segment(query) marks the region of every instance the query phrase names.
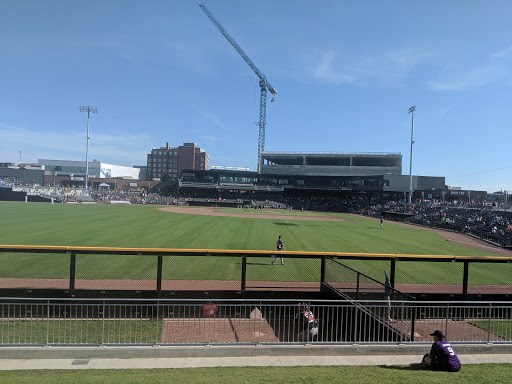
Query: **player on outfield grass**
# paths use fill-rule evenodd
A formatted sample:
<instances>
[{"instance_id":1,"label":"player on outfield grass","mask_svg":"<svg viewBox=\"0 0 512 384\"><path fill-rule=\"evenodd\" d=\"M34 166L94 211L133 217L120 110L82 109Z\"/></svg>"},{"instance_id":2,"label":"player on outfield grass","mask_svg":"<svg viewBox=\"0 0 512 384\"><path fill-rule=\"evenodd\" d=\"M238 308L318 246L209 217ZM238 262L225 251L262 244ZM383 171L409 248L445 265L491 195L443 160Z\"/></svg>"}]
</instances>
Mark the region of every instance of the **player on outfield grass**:
<instances>
[{"instance_id":1,"label":"player on outfield grass","mask_svg":"<svg viewBox=\"0 0 512 384\"><path fill-rule=\"evenodd\" d=\"M277 251L283 251L284 249L284 245L282 241L282 237L280 235L276 243L276 247ZM284 258L282 257L276 256L272 262L272 266L276 260L277 261L280 257L281 261L281 265L284 265Z\"/></svg>"}]
</instances>

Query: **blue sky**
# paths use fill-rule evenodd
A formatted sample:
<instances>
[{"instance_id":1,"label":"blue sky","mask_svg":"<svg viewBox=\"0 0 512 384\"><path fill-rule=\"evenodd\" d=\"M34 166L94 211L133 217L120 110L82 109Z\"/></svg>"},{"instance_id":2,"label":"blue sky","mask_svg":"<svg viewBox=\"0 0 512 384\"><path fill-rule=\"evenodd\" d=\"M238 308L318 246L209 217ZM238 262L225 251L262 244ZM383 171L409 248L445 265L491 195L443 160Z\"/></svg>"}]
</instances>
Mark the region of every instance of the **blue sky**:
<instances>
[{"instance_id":1,"label":"blue sky","mask_svg":"<svg viewBox=\"0 0 512 384\"><path fill-rule=\"evenodd\" d=\"M416 105L414 124L413 175L445 176L447 185L484 191L512 190L512 1L484 0L417 1L265 0L252 1L206 0L209 9L279 92L274 103L268 102L265 151L350 152L400 152L403 156L403 174L409 174L411 123L410 106ZM259 89L256 75L199 8L199 1L181 0L114 1L2 0L0 4L0 162L20 162L36 162L41 158L85 160L87 115L78 111L80 105L97 105L99 113L91 115L89 158L120 165L144 165L151 148L194 141L210 155L210 164L257 168Z\"/></svg>"}]
</instances>

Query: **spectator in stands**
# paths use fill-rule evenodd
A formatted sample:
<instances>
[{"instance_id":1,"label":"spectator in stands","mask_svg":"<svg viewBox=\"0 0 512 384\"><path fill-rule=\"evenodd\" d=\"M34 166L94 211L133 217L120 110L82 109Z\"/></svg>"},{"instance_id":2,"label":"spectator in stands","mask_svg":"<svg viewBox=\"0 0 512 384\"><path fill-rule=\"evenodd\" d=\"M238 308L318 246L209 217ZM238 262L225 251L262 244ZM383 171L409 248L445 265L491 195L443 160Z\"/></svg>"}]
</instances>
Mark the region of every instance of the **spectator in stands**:
<instances>
[{"instance_id":1,"label":"spectator in stands","mask_svg":"<svg viewBox=\"0 0 512 384\"><path fill-rule=\"evenodd\" d=\"M384 290L385 296L385 300L387 304L386 307L386 319L388 322L392 322L393 320L391 317L391 297L393 293L393 290L390 279L386 271L384 271L385 275L385 285Z\"/></svg>"}]
</instances>

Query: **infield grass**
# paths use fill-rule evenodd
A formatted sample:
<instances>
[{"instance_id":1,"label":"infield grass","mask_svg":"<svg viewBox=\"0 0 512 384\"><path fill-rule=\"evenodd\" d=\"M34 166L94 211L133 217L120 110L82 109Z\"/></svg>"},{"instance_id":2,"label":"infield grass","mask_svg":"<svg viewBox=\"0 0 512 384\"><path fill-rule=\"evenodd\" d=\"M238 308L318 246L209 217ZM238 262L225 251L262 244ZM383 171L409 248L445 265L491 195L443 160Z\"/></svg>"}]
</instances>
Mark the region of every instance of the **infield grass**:
<instances>
[{"instance_id":1,"label":"infield grass","mask_svg":"<svg viewBox=\"0 0 512 384\"><path fill-rule=\"evenodd\" d=\"M274 250L277 236L281 234L287 251L322 251L368 253L474 256L496 256L500 255L460 246L431 231L408 227L389 222L381 229L378 221L367 218L340 214L275 210L275 214L296 215L335 216L345 220L333 221L319 221L286 219L208 216L165 212L157 206L136 205L54 204L42 203L0 202L1 225L0 230L0 244L21 245L99 246L104 247L165 248L252 250ZM123 279L154 279L156 275L156 256L118 255L77 255L77 279L98 278ZM203 257L164 257L164 278L183 279L240 280L241 259L232 257L205 258ZM0 277L66 278L69 274L69 256L64 254L18 254L0 253ZM270 258L249 258L248 280L319 281L319 261L307 259L286 259L286 266L270 265ZM404 262L397 264L397 283L413 283L462 284L454 276L462 277L462 263L443 263L443 268L439 269L439 263ZM480 264L477 273L472 273L470 284L510 284L510 268L503 268L503 264ZM379 280L383 280L383 270L389 270L389 262L349 260L346 264ZM244 210L228 209L238 214ZM252 214L263 210L248 210Z\"/></svg>"},{"instance_id":2,"label":"infield grass","mask_svg":"<svg viewBox=\"0 0 512 384\"><path fill-rule=\"evenodd\" d=\"M225 384L254 383L260 384L273 383L291 384L302 383L313 384L317 383L398 384L418 383L425 384L435 384L448 383L453 384L480 383L509 384L512 371L512 364L476 364L474 365L463 365L461 371L456 373L427 371L401 365L389 366L315 366L293 367L236 367L179 369L141 369L97 370L93 369L55 370L0 371L0 381L5 384L32 384L36 382L40 384L55 383L79 384L86 383L186 383L194 384L221 383Z\"/></svg>"}]
</instances>

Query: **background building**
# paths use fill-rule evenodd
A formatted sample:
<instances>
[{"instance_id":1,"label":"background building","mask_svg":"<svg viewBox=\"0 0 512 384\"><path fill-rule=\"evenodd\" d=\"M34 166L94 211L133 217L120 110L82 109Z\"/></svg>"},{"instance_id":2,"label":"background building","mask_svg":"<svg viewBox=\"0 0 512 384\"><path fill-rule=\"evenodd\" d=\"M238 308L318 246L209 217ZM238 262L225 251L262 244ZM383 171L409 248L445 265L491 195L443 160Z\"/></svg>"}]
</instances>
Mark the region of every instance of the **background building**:
<instances>
[{"instance_id":1,"label":"background building","mask_svg":"<svg viewBox=\"0 0 512 384\"><path fill-rule=\"evenodd\" d=\"M102 178L106 179L115 178L136 179L140 179L141 168L128 167L104 163L98 160L89 161L88 172L89 178ZM82 181L85 176L86 168L86 161L59 160L39 159L38 164L45 167L45 175L66 176L75 178L75 181Z\"/></svg>"},{"instance_id":2,"label":"background building","mask_svg":"<svg viewBox=\"0 0 512 384\"><path fill-rule=\"evenodd\" d=\"M259 160L261 161L260 168L262 174L275 174L292 175L315 176L357 176L380 175L402 175L402 155L399 153L339 153L317 152L267 152L263 151Z\"/></svg>"},{"instance_id":3,"label":"background building","mask_svg":"<svg viewBox=\"0 0 512 384\"><path fill-rule=\"evenodd\" d=\"M209 170L209 158L206 152L197 146L196 143L185 143L181 146L172 148L167 142L165 147L157 148L153 148L151 152L147 156L147 176L148 180L153 180L158 179L162 180L166 178L172 179L177 178L182 176L182 170L186 169L195 170Z\"/></svg>"},{"instance_id":4,"label":"background building","mask_svg":"<svg viewBox=\"0 0 512 384\"><path fill-rule=\"evenodd\" d=\"M17 185L22 184L37 184L42 185L44 181L44 166L31 165L10 163L0 163L0 180L2 180L2 184L13 184Z\"/></svg>"}]
</instances>

